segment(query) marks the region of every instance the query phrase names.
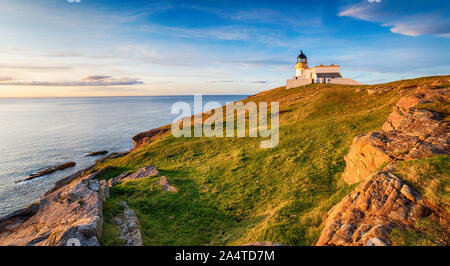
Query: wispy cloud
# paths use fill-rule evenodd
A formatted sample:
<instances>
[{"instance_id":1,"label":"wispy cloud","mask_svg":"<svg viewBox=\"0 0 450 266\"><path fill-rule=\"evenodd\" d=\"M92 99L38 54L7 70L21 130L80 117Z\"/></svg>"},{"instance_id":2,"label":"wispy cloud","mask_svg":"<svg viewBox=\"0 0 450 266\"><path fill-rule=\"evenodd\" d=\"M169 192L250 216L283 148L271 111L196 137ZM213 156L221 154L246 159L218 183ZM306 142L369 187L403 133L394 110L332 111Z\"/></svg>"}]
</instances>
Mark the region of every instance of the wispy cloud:
<instances>
[{"instance_id":1,"label":"wispy cloud","mask_svg":"<svg viewBox=\"0 0 450 266\"><path fill-rule=\"evenodd\" d=\"M130 78L126 77L117 79L110 76L103 76L99 75L97 76L90 76L86 77L79 81L13 81L12 77L8 80L2 81L1 80L0 85L17 86L69 86L112 86L133 85L137 85L145 83L138 79Z\"/></svg>"},{"instance_id":2,"label":"wispy cloud","mask_svg":"<svg viewBox=\"0 0 450 266\"><path fill-rule=\"evenodd\" d=\"M209 83L249 83L260 84L264 84L269 83L269 81L259 80L255 81L247 80L215 80L213 81L209 81Z\"/></svg>"},{"instance_id":3,"label":"wispy cloud","mask_svg":"<svg viewBox=\"0 0 450 266\"><path fill-rule=\"evenodd\" d=\"M53 66L45 65L24 65L6 64L0 64L0 69L8 69L27 70L37 70L48 71L53 70L51 71L58 70L70 70L74 68L72 66L64 65L57 65Z\"/></svg>"},{"instance_id":4,"label":"wispy cloud","mask_svg":"<svg viewBox=\"0 0 450 266\"><path fill-rule=\"evenodd\" d=\"M390 28L391 32L408 36L433 35L446 37L450 37L450 19L443 13L450 10L448 1L429 1L422 1L426 5L422 8L412 4L408 1L391 1L373 2L363 1L357 4L346 7L337 14L340 16L346 16L366 21L379 23L383 26Z\"/></svg>"},{"instance_id":5,"label":"wispy cloud","mask_svg":"<svg viewBox=\"0 0 450 266\"><path fill-rule=\"evenodd\" d=\"M0 76L0 82L11 81L13 80L13 78L9 76Z\"/></svg>"}]
</instances>

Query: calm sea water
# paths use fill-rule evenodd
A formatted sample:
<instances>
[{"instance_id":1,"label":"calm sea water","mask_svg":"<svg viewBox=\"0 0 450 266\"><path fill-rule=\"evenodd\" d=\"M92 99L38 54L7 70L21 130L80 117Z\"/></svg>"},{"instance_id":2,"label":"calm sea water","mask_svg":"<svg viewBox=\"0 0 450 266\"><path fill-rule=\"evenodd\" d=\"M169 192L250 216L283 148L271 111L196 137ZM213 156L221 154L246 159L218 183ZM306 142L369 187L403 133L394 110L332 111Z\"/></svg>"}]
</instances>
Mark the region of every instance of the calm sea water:
<instances>
[{"instance_id":1,"label":"calm sea water","mask_svg":"<svg viewBox=\"0 0 450 266\"><path fill-rule=\"evenodd\" d=\"M170 111L172 104L179 101L189 102L193 106L193 96L150 96L146 97L107 97L85 98L30 98L0 99L0 217L26 206L33 202L38 201L42 194L51 188L57 180L91 164L99 157L85 157L87 153L100 150L107 150L111 152L119 152L129 150L132 146L132 137L138 133L144 131L171 123L179 115L172 115ZM25 178L31 173L66 161L75 161L78 166L24 182L14 183ZM203 102L214 101L224 104L245 98L243 95L227 95L225 96L203 96Z\"/></svg>"}]
</instances>

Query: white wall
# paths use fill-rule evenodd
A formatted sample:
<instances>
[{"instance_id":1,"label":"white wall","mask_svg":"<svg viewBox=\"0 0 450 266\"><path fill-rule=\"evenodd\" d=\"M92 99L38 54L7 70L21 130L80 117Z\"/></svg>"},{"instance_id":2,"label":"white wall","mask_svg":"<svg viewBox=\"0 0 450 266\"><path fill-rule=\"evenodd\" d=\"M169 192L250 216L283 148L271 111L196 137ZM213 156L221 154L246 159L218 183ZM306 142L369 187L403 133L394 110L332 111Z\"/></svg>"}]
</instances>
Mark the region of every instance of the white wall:
<instances>
[{"instance_id":1,"label":"white wall","mask_svg":"<svg viewBox=\"0 0 450 266\"><path fill-rule=\"evenodd\" d=\"M333 84L350 85L361 85L360 83L352 79L347 78L343 79L345 78L334 78L336 79L331 79L330 83Z\"/></svg>"},{"instance_id":2,"label":"white wall","mask_svg":"<svg viewBox=\"0 0 450 266\"><path fill-rule=\"evenodd\" d=\"M286 89L289 89L305 85L313 83L311 79L290 79L292 80L287 80L286 87Z\"/></svg>"}]
</instances>

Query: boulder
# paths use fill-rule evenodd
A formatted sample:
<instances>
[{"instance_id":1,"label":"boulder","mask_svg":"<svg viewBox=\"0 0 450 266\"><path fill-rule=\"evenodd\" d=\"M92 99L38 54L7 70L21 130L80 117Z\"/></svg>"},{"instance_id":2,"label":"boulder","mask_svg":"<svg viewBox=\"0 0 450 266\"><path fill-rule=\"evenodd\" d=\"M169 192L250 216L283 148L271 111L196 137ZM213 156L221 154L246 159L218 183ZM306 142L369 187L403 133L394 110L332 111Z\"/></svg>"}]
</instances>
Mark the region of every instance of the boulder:
<instances>
[{"instance_id":1,"label":"boulder","mask_svg":"<svg viewBox=\"0 0 450 266\"><path fill-rule=\"evenodd\" d=\"M105 180L101 180L99 183L99 192L102 199L104 201L110 197L110 193L109 186L108 182Z\"/></svg>"},{"instance_id":2,"label":"boulder","mask_svg":"<svg viewBox=\"0 0 450 266\"><path fill-rule=\"evenodd\" d=\"M166 191L174 192L178 192L178 191L175 187L170 185L168 180L165 176L161 176L159 181L158 182L159 185L161 185L162 189Z\"/></svg>"},{"instance_id":3,"label":"boulder","mask_svg":"<svg viewBox=\"0 0 450 266\"><path fill-rule=\"evenodd\" d=\"M108 180L108 185L110 189L112 187L119 183L122 179L131 174L130 172L125 172L123 173L118 176L114 178L112 178Z\"/></svg>"},{"instance_id":4,"label":"boulder","mask_svg":"<svg viewBox=\"0 0 450 266\"><path fill-rule=\"evenodd\" d=\"M104 150L105 151L98 151L92 152L86 155L88 157L90 157L95 156L108 154L108 151Z\"/></svg>"},{"instance_id":5,"label":"boulder","mask_svg":"<svg viewBox=\"0 0 450 266\"><path fill-rule=\"evenodd\" d=\"M112 159L119 158L125 156L129 154L129 152L122 152L118 153L114 152L115 153L112 153L108 155L104 156L100 158L95 161L97 163L101 163L107 160L108 159Z\"/></svg>"},{"instance_id":6,"label":"boulder","mask_svg":"<svg viewBox=\"0 0 450 266\"><path fill-rule=\"evenodd\" d=\"M154 165L150 164L149 166L141 168L134 173L126 176L120 179L119 181L121 182L125 181L138 179L146 177L158 175L159 173L159 172Z\"/></svg>"},{"instance_id":7,"label":"boulder","mask_svg":"<svg viewBox=\"0 0 450 266\"><path fill-rule=\"evenodd\" d=\"M62 164L53 166L29 175L28 177L20 181L19 182L31 180L35 178L50 174L57 171L66 169L72 167L73 167L77 164L74 162L67 162Z\"/></svg>"},{"instance_id":8,"label":"boulder","mask_svg":"<svg viewBox=\"0 0 450 266\"><path fill-rule=\"evenodd\" d=\"M119 230L120 230L120 234L119 238L123 240L126 246L143 246L141 232L139 228L140 224L139 220L134 210L130 209L125 201L121 201L120 204L124 209L122 213L112 219L112 223L118 226Z\"/></svg>"}]
</instances>

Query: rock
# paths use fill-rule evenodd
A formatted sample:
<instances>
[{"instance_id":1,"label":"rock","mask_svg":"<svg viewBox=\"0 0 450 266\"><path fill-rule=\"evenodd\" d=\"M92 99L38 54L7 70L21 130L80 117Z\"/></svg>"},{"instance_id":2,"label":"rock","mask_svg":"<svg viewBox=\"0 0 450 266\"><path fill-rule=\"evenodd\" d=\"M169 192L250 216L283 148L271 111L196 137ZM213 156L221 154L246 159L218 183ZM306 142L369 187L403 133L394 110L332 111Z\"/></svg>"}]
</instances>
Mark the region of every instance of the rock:
<instances>
[{"instance_id":1,"label":"rock","mask_svg":"<svg viewBox=\"0 0 450 266\"><path fill-rule=\"evenodd\" d=\"M370 239L369 239L366 244L368 246L387 246L387 244L383 241L380 239L375 237Z\"/></svg>"},{"instance_id":2,"label":"rock","mask_svg":"<svg viewBox=\"0 0 450 266\"><path fill-rule=\"evenodd\" d=\"M110 197L110 192L108 182L105 180L101 180L99 183L99 190L102 200L105 201Z\"/></svg>"},{"instance_id":3,"label":"rock","mask_svg":"<svg viewBox=\"0 0 450 266\"><path fill-rule=\"evenodd\" d=\"M416 197L413 193L412 191L408 185L403 185L400 191L405 197L414 202L418 201L417 200Z\"/></svg>"},{"instance_id":4,"label":"rock","mask_svg":"<svg viewBox=\"0 0 450 266\"><path fill-rule=\"evenodd\" d=\"M44 195L40 200L38 204L30 206L29 208L3 218L0 223L3 229L0 233L0 244L5 246L9 245L16 246L24 246L28 245L37 246L49 246L82 245L99 245L98 239L100 239L102 232L103 219L102 208L102 197L99 191L104 184L100 185L99 180L94 180L96 173L82 176L83 177L70 176Z\"/></svg>"},{"instance_id":5,"label":"rock","mask_svg":"<svg viewBox=\"0 0 450 266\"><path fill-rule=\"evenodd\" d=\"M351 184L359 182L379 168L392 160L385 148L383 136L377 132L376 132L362 136L356 137L351 145L349 153L345 156L346 166L344 173L342 177L347 183Z\"/></svg>"},{"instance_id":6,"label":"rock","mask_svg":"<svg viewBox=\"0 0 450 266\"><path fill-rule=\"evenodd\" d=\"M406 196L402 192L407 186L396 176L390 172L378 171L371 176L356 187L354 191L348 195L328 212L324 228L316 245L391 245L389 233L395 228L404 228L413 226L418 219L426 217L431 214L429 209ZM409 186L408 190L411 195L415 193ZM353 196L357 193L358 197Z\"/></svg>"},{"instance_id":7,"label":"rock","mask_svg":"<svg viewBox=\"0 0 450 266\"><path fill-rule=\"evenodd\" d=\"M125 172L116 177L108 180L108 185L110 188L114 186L122 180L122 179L131 174L130 172Z\"/></svg>"},{"instance_id":8,"label":"rock","mask_svg":"<svg viewBox=\"0 0 450 266\"><path fill-rule=\"evenodd\" d=\"M158 182L159 185L161 185L162 189L166 191L174 192L178 192L176 188L170 185L168 179L164 176L162 176Z\"/></svg>"},{"instance_id":9,"label":"rock","mask_svg":"<svg viewBox=\"0 0 450 266\"><path fill-rule=\"evenodd\" d=\"M154 167L151 163L149 166L141 168L134 173L126 172L125 172L114 178L108 180L108 184L110 188L116 185L121 182L125 181L138 179L151 176L159 175L159 173L155 166Z\"/></svg>"},{"instance_id":10,"label":"rock","mask_svg":"<svg viewBox=\"0 0 450 266\"><path fill-rule=\"evenodd\" d=\"M44 196L48 195L71 182L76 179L87 174L87 172L93 169L94 165L88 167L78 171L71 175L56 181L54 187L45 193L44 192Z\"/></svg>"},{"instance_id":11,"label":"rock","mask_svg":"<svg viewBox=\"0 0 450 266\"><path fill-rule=\"evenodd\" d=\"M405 96L400 99L389 116L381 131L372 132L355 138L350 148L349 153L345 156L346 166L344 173L342 177L347 183L352 184L365 180L370 174L378 170L383 166L395 160L405 160L422 158L438 154L445 154L450 155L450 122L444 120L437 114L427 110L416 108L416 105L424 102L439 104L450 101L450 90L446 88L440 89L421 89L415 92Z\"/></svg>"},{"instance_id":12,"label":"rock","mask_svg":"<svg viewBox=\"0 0 450 266\"><path fill-rule=\"evenodd\" d=\"M129 152L122 152L120 153L112 153L108 155L104 156L99 159L96 160L96 163L101 163L107 160L108 159L112 159L119 158L125 156L129 154Z\"/></svg>"},{"instance_id":13,"label":"rock","mask_svg":"<svg viewBox=\"0 0 450 266\"><path fill-rule=\"evenodd\" d=\"M35 178L50 174L57 171L66 169L72 167L73 167L77 164L74 162L67 162L65 163L47 168L36 173L31 174L26 178L20 181L17 182L19 182L31 180Z\"/></svg>"},{"instance_id":14,"label":"rock","mask_svg":"<svg viewBox=\"0 0 450 266\"><path fill-rule=\"evenodd\" d=\"M356 245L379 246L391 245L390 232L395 228L403 229L408 228L414 228L416 222L422 218L428 218L438 223L446 234L450 234L448 215L435 213L436 206L426 206L427 202L420 199L419 194L393 174L398 161L422 158L438 154L445 154L450 155L450 122L441 119L440 115L431 111L417 108L418 104L425 103L443 104L450 101L450 90L446 88L436 88L432 86L425 85L418 88L407 88L408 93L399 100L383 126L381 131L369 133L355 138L345 159L346 167L343 176L344 181L350 184L361 182L356 188L328 212L324 228L316 245Z\"/></svg>"},{"instance_id":15,"label":"rock","mask_svg":"<svg viewBox=\"0 0 450 266\"><path fill-rule=\"evenodd\" d=\"M86 155L88 157L90 157L95 156L108 154L108 151L104 150L105 151L98 151L92 152Z\"/></svg>"},{"instance_id":16,"label":"rock","mask_svg":"<svg viewBox=\"0 0 450 266\"><path fill-rule=\"evenodd\" d=\"M90 189L94 191L99 192L100 188L99 180L89 180L88 183L89 189Z\"/></svg>"},{"instance_id":17,"label":"rock","mask_svg":"<svg viewBox=\"0 0 450 266\"><path fill-rule=\"evenodd\" d=\"M39 203L34 203L29 206L23 209L14 212L6 216L0 218L0 233L4 232L5 231L11 230L28 220L31 217L39 210Z\"/></svg>"},{"instance_id":18,"label":"rock","mask_svg":"<svg viewBox=\"0 0 450 266\"><path fill-rule=\"evenodd\" d=\"M154 129L144 132L140 133L133 137L133 141L134 149L138 149L138 148L151 143L169 131L170 127L169 126L165 126L163 127Z\"/></svg>"},{"instance_id":19,"label":"rock","mask_svg":"<svg viewBox=\"0 0 450 266\"><path fill-rule=\"evenodd\" d=\"M134 173L124 177L119 180L117 180L121 182L125 181L138 179L146 177L158 175L159 173L155 166L151 164L149 166L141 168Z\"/></svg>"},{"instance_id":20,"label":"rock","mask_svg":"<svg viewBox=\"0 0 450 266\"><path fill-rule=\"evenodd\" d=\"M117 225L120 231L120 239L124 240L126 246L143 246L141 233L139 228L140 224L139 220L135 212L131 209L130 209L125 201L121 201L119 204L124 208L124 212L120 214L112 219L111 222L116 225Z\"/></svg>"}]
</instances>

